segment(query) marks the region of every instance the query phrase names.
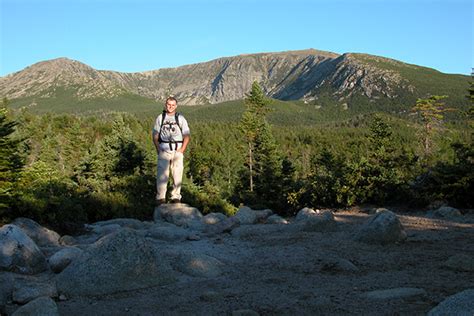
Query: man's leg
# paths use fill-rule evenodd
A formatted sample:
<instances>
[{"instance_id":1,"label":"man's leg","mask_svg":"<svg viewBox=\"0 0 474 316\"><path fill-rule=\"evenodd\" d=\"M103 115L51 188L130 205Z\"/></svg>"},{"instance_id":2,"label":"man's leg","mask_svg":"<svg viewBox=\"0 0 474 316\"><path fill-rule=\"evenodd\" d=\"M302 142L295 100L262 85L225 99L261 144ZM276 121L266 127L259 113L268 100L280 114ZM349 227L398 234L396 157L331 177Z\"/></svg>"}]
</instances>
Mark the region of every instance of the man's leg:
<instances>
[{"instance_id":1,"label":"man's leg","mask_svg":"<svg viewBox=\"0 0 474 316\"><path fill-rule=\"evenodd\" d=\"M174 152L173 158L171 164L171 169L173 180L173 188L171 194L171 199L174 200L181 200L181 190L183 171L183 154L179 152Z\"/></svg>"},{"instance_id":2,"label":"man's leg","mask_svg":"<svg viewBox=\"0 0 474 316\"><path fill-rule=\"evenodd\" d=\"M156 200L164 200L166 197L167 185L169 177L169 171L170 163L172 158L171 153L164 151L160 151L158 156L157 171L156 187L157 189Z\"/></svg>"}]
</instances>

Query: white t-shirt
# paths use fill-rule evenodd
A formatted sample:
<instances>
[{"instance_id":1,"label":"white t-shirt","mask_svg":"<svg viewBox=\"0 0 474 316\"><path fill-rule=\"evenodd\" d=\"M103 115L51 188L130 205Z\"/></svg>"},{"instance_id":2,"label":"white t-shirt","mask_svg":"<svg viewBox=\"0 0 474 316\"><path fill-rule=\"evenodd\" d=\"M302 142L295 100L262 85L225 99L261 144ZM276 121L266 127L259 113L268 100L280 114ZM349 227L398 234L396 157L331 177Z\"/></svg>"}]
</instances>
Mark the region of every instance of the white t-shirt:
<instances>
[{"instance_id":1,"label":"white t-shirt","mask_svg":"<svg viewBox=\"0 0 474 316\"><path fill-rule=\"evenodd\" d=\"M153 133L159 133L161 129L161 141L164 141L160 143L160 150L168 151L172 151L178 149L182 147L182 141L184 135L190 135L190 130L187 122L185 118L181 114L180 113L178 117L179 123L178 127L174 114L169 116L167 113L163 122L163 127L161 128L162 114L160 114L156 119L155 124L153 128ZM169 141L181 141L178 143L172 143L170 149L170 145Z\"/></svg>"}]
</instances>

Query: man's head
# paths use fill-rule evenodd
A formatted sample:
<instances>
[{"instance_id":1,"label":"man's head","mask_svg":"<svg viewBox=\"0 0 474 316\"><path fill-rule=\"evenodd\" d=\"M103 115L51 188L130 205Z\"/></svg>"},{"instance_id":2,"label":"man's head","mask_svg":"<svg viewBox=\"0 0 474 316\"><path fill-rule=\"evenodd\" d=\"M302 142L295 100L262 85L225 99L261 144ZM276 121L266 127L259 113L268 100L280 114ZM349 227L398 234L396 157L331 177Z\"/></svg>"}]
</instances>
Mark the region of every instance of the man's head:
<instances>
[{"instance_id":1,"label":"man's head","mask_svg":"<svg viewBox=\"0 0 474 316\"><path fill-rule=\"evenodd\" d=\"M165 109L168 114L173 114L176 112L177 106L177 99L171 96L167 98L165 104Z\"/></svg>"}]
</instances>

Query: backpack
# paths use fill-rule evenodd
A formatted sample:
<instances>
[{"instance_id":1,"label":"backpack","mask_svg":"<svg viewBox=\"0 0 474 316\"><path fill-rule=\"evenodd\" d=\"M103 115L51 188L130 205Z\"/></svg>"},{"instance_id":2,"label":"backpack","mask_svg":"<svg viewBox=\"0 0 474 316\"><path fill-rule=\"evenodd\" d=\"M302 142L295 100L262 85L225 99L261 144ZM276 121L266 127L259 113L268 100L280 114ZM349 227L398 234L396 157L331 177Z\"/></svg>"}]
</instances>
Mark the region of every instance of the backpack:
<instances>
[{"instance_id":1,"label":"backpack","mask_svg":"<svg viewBox=\"0 0 474 316\"><path fill-rule=\"evenodd\" d=\"M169 145L170 150L173 150L172 145L173 144L175 144L175 149L176 151L178 147L178 143L183 143L183 140L179 141L171 140L166 141L161 138L161 133L166 116L166 112L167 111L163 110L159 133L159 143L168 143ZM182 128L180 124L179 117L180 113L176 112L175 115L175 120L176 124L179 128L182 137Z\"/></svg>"}]
</instances>

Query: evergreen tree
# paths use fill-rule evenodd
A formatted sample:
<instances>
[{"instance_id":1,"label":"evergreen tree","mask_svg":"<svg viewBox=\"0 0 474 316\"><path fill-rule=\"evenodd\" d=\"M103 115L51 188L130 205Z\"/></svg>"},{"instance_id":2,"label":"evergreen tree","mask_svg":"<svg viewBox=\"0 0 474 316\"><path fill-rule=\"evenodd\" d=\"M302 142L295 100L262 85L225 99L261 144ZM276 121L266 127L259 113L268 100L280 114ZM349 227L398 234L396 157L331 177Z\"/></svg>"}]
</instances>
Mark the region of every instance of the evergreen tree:
<instances>
[{"instance_id":1,"label":"evergreen tree","mask_svg":"<svg viewBox=\"0 0 474 316\"><path fill-rule=\"evenodd\" d=\"M271 207L282 208L286 206L286 198L284 195L285 188L282 187L283 180L282 165L283 158L281 152L279 151L270 126L266 119L266 115L270 110L269 106L270 101L264 94L257 82L254 82L251 90L245 100L246 110L243 114L239 127L244 136L247 147L247 165L248 169L244 178L248 179L248 186L242 185L243 188L247 188L247 195L243 198L247 201L245 202L257 207Z\"/></svg>"},{"instance_id":2,"label":"evergreen tree","mask_svg":"<svg viewBox=\"0 0 474 316\"><path fill-rule=\"evenodd\" d=\"M358 192L358 202L364 202L385 203L387 199L395 197L399 192L399 188L404 182L402 170L407 170L412 168L412 162L404 152L398 154L395 150L392 128L381 115L375 115L370 123L369 148L368 154L359 161L357 165L358 172L355 172L360 175L357 180L354 190Z\"/></svg>"},{"instance_id":3,"label":"evergreen tree","mask_svg":"<svg viewBox=\"0 0 474 316\"><path fill-rule=\"evenodd\" d=\"M109 178L114 175L121 175L132 174L136 172L143 174L145 165L145 155L143 151L134 139L133 133L129 126L125 122L123 116L117 116L113 123L111 133L104 137L99 144L95 168L105 178Z\"/></svg>"},{"instance_id":4,"label":"evergreen tree","mask_svg":"<svg viewBox=\"0 0 474 316\"><path fill-rule=\"evenodd\" d=\"M24 159L20 152L19 148L23 140L13 137L18 122L15 121L8 118L8 112L7 107L8 103L8 99L4 98L2 101L2 105L0 108L0 218L4 216L2 213L11 208L11 205L16 194L15 190L15 186L20 176L20 173L24 165Z\"/></svg>"},{"instance_id":5,"label":"evergreen tree","mask_svg":"<svg viewBox=\"0 0 474 316\"><path fill-rule=\"evenodd\" d=\"M433 139L436 129L440 124L444 116L443 113L452 109L445 108L445 104L440 101L448 97L435 95L425 99L417 99L416 104L412 109L412 111L418 114L420 118L423 125L422 140L424 157L426 158L432 154Z\"/></svg>"},{"instance_id":6,"label":"evergreen tree","mask_svg":"<svg viewBox=\"0 0 474 316\"><path fill-rule=\"evenodd\" d=\"M467 113L469 127L471 128L471 134L474 133L473 128L474 130L474 72L472 72L471 75L470 88L469 86L468 93L470 93L466 96L470 103Z\"/></svg>"},{"instance_id":7,"label":"evergreen tree","mask_svg":"<svg viewBox=\"0 0 474 316\"><path fill-rule=\"evenodd\" d=\"M249 186L249 191L254 192L254 177L256 176L255 165L255 153L254 153L257 141L257 138L262 139L261 133L267 124L265 117L269 110L270 101L265 96L259 84L255 81L253 84L250 92L245 99L246 110L243 114L240 123L239 128L243 134L247 145L247 159ZM268 132L268 128L264 131Z\"/></svg>"}]
</instances>

